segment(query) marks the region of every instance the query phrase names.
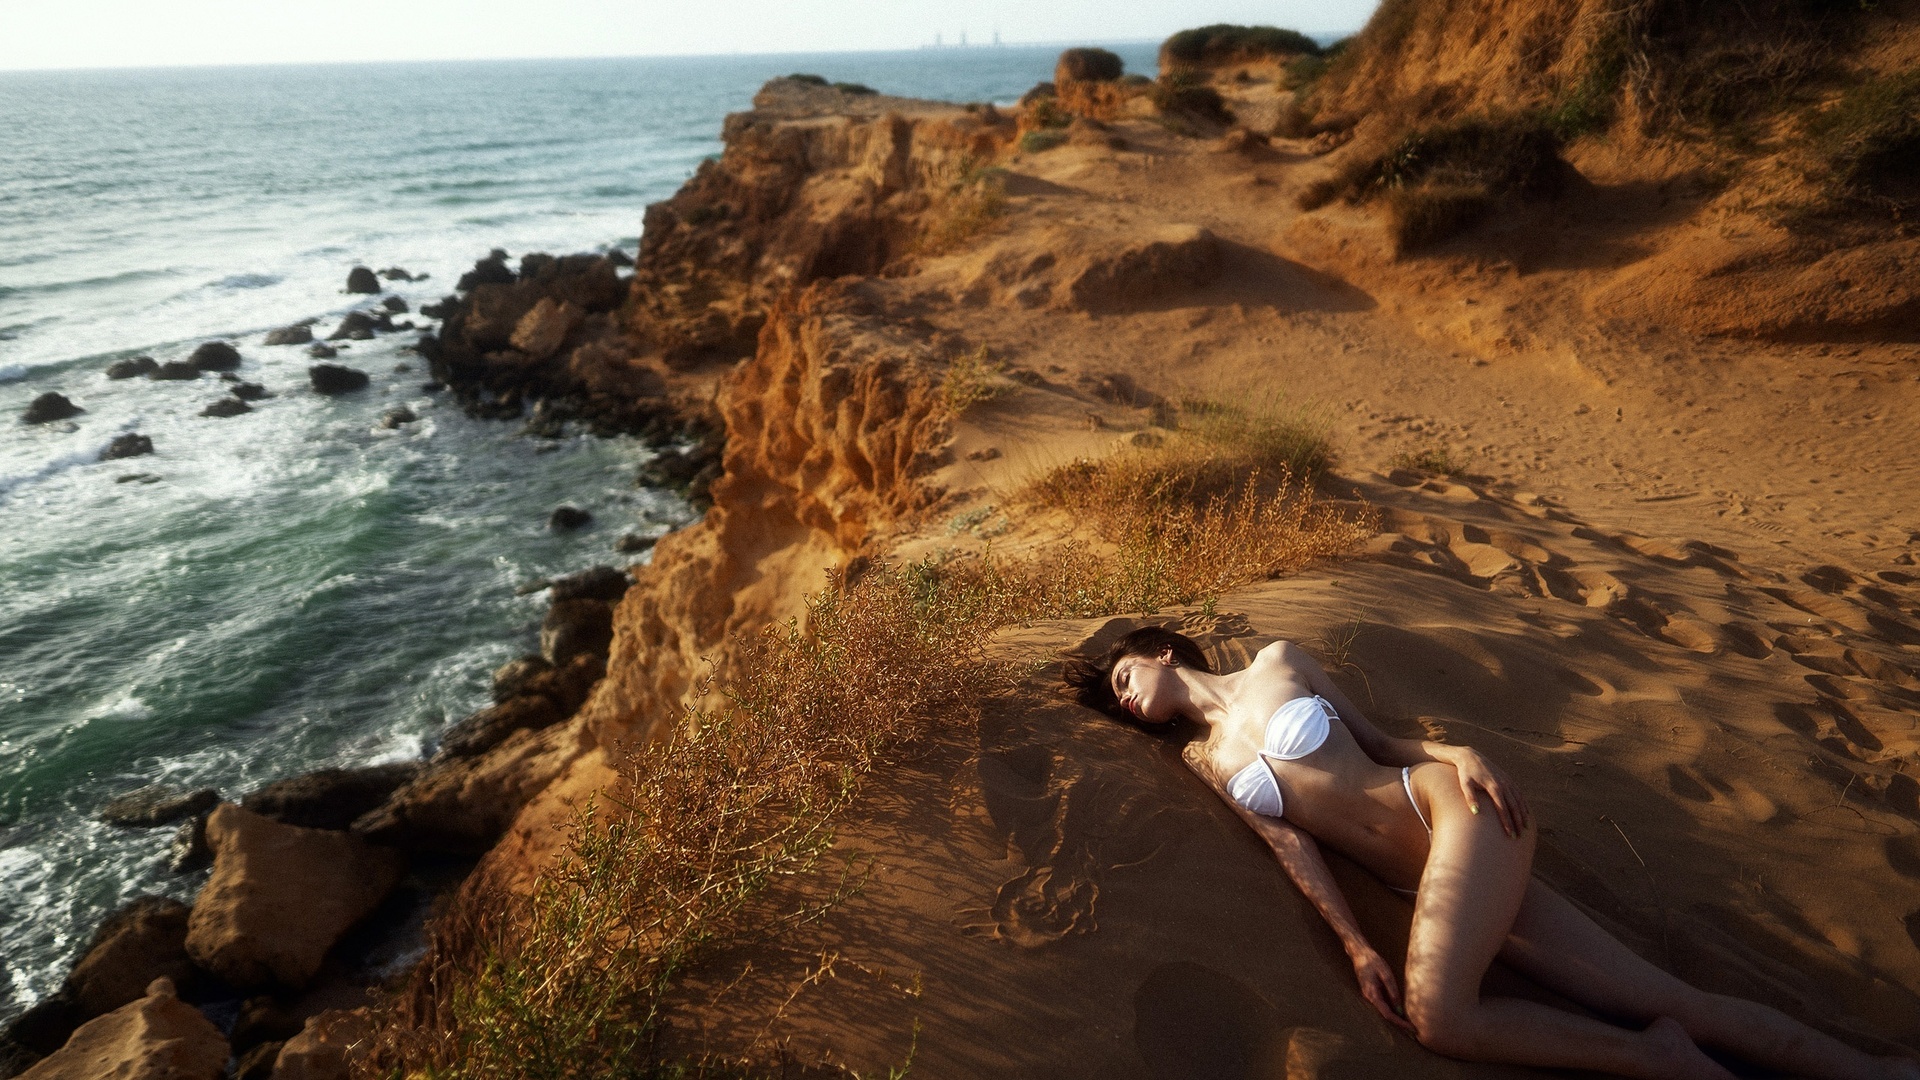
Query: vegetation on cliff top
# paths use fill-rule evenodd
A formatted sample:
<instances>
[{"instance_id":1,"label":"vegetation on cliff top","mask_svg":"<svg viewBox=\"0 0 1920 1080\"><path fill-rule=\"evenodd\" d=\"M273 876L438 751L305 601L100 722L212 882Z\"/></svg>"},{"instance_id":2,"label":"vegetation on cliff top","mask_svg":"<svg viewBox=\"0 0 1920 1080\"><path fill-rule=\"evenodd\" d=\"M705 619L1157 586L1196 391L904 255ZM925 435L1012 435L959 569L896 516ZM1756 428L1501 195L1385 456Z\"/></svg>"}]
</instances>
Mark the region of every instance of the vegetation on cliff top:
<instances>
[{"instance_id":1,"label":"vegetation on cliff top","mask_svg":"<svg viewBox=\"0 0 1920 1080\"><path fill-rule=\"evenodd\" d=\"M666 738L625 761L619 791L577 815L563 864L540 880L531 897L485 896L443 928L385 1029L372 1065L394 1076L539 1078L759 1075L756 1060L668 1061L659 1048L670 990L693 966L723 950L814 919L863 883L860 863L833 857L836 819L858 797L863 777L939 727L970 722L979 700L1009 688L1025 669L985 651L994 629L1042 618L1095 616L1213 600L1220 590L1347 550L1372 531L1365 512L1324 506L1292 480L1325 460L1325 444L1295 420L1208 407L1176 439L1043 481L1090 510L1098 540L1065 540L1032 559L968 558L874 567L853 580L834 576L806 601L806 616L739 645L701 691L700 705ZM813 900L783 906L773 901L776 882L811 874ZM1146 474L1157 478L1139 512L1124 512L1126 478Z\"/></svg>"},{"instance_id":2,"label":"vegetation on cliff top","mask_svg":"<svg viewBox=\"0 0 1920 1080\"><path fill-rule=\"evenodd\" d=\"M1297 31L1264 25L1254 26L1214 24L1175 33L1164 42L1158 55L1162 70L1172 66L1209 67L1253 60L1294 56L1318 56L1322 50L1316 41Z\"/></svg>"}]
</instances>

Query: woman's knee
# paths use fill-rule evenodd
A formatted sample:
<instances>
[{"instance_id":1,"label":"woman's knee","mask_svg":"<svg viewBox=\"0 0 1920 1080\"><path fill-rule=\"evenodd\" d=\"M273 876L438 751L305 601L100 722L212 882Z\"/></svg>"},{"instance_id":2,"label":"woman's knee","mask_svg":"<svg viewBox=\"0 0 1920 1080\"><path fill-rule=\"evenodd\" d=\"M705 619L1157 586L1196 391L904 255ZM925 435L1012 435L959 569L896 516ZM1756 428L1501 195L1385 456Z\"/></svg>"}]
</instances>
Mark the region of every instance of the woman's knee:
<instances>
[{"instance_id":1,"label":"woman's knee","mask_svg":"<svg viewBox=\"0 0 1920 1080\"><path fill-rule=\"evenodd\" d=\"M1430 995L1416 994L1410 990L1405 998L1406 1014L1421 1045L1438 1054L1458 1058L1472 1058L1475 1041L1473 1035L1474 1005L1443 1002Z\"/></svg>"}]
</instances>

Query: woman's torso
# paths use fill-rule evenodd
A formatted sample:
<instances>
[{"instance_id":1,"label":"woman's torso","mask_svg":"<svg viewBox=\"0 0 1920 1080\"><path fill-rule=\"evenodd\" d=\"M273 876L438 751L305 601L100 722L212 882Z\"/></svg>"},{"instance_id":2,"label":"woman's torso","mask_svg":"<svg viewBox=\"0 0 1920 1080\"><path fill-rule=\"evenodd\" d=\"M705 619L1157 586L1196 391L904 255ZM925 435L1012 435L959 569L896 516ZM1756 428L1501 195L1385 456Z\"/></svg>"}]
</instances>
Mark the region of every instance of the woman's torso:
<instances>
[{"instance_id":1,"label":"woman's torso","mask_svg":"<svg viewBox=\"0 0 1920 1080\"><path fill-rule=\"evenodd\" d=\"M1235 676L1228 713L1205 740L1190 745L1184 751L1189 763L1224 797L1236 773L1259 763L1270 771L1279 794L1285 820L1365 866L1390 885L1409 889L1416 886L1426 859L1428 834L1408 800L1399 769L1380 765L1367 756L1341 719L1330 720L1325 741L1309 754L1288 761L1263 756L1270 719L1287 702L1315 696L1304 673L1286 661L1283 648L1267 648L1257 655L1252 665Z\"/></svg>"}]
</instances>

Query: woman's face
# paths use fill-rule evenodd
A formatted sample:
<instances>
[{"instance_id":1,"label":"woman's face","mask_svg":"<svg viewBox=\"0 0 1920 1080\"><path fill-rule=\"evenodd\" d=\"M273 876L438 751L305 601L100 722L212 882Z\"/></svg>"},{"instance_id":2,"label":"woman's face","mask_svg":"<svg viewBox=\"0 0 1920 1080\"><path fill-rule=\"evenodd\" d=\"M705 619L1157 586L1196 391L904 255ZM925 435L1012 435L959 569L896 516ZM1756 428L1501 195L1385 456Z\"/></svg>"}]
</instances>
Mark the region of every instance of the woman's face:
<instances>
[{"instance_id":1,"label":"woman's face","mask_svg":"<svg viewBox=\"0 0 1920 1080\"><path fill-rule=\"evenodd\" d=\"M1177 717L1181 686L1175 671L1176 664L1169 649L1156 656L1126 656L1116 663L1110 675L1111 684L1120 705L1143 723L1169 723Z\"/></svg>"}]
</instances>

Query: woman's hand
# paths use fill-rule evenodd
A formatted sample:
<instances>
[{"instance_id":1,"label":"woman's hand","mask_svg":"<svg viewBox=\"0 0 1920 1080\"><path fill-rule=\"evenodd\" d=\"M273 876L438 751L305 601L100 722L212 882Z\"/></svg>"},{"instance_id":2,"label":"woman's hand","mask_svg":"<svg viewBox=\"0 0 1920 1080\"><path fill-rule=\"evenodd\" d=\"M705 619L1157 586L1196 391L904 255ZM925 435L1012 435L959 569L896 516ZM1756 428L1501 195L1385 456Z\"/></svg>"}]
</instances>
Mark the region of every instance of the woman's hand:
<instances>
[{"instance_id":1,"label":"woman's hand","mask_svg":"<svg viewBox=\"0 0 1920 1080\"><path fill-rule=\"evenodd\" d=\"M1510 837L1518 837L1531 823L1525 802L1518 789L1501 770L1476 751L1467 747L1446 746L1444 759L1454 766L1461 790L1472 812L1480 813L1479 791L1484 791L1490 800L1504 830Z\"/></svg>"},{"instance_id":2,"label":"woman's hand","mask_svg":"<svg viewBox=\"0 0 1920 1080\"><path fill-rule=\"evenodd\" d=\"M1372 947L1363 942L1348 950L1364 998L1389 1022L1411 1034L1415 1030L1405 1016L1401 991L1392 969Z\"/></svg>"}]
</instances>

